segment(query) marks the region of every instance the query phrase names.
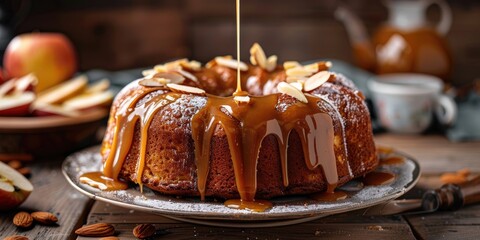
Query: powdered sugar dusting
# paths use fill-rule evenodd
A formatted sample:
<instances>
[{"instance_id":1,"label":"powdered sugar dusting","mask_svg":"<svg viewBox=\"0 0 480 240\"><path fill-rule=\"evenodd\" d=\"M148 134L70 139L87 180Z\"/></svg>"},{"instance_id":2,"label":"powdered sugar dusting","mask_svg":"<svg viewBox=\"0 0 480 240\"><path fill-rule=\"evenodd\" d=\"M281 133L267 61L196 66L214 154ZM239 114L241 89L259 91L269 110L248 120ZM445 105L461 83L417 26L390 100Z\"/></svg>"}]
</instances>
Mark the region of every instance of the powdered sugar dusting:
<instances>
[{"instance_id":1,"label":"powdered sugar dusting","mask_svg":"<svg viewBox=\"0 0 480 240\"><path fill-rule=\"evenodd\" d=\"M93 171L99 171L102 165L98 146L75 153L68 157L63 164L62 169L68 181L79 191L93 198L128 208L180 217L184 217L200 219L246 220L250 221L265 220L291 219L321 215L327 215L349 211L367 207L399 197L415 184L419 176L418 164L408 156L402 165L382 165L379 170L389 171L396 175L395 181L388 185L366 187L358 191L350 191L347 199L334 202L320 202L309 199L305 196L287 197L272 199L273 208L264 212L257 213L246 210L236 210L225 207L222 200L207 199L204 203L197 198L178 198L174 196L161 195L144 187L144 194L140 193L138 186L133 186L126 190L114 191L101 191L79 182L78 178L82 173Z\"/></svg>"}]
</instances>

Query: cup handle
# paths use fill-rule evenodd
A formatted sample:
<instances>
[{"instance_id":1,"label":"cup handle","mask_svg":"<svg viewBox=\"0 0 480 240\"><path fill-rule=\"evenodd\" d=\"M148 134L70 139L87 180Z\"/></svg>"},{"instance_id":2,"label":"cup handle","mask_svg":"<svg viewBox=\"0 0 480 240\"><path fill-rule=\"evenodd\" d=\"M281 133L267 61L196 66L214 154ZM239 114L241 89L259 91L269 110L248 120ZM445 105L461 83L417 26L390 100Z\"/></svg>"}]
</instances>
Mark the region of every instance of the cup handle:
<instances>
[{"instance_id":1,"label":"cup handle","mask_svg":"<svg viewBox=\"0 0 480 240\"><path fill-rule=\"evenodd\" d=\"M444 95L441 95L437 97L437 105L435 109L436 114L441 124L448 125L452 124L455 120L457 113L457 108L456 104L452 98L448 96Z\"/></svg>"},{"instance_id":2,"label":"cup handle","mask_svg":"<svg viewBox=\"0 0 480 240\"><path fill-rule=\"evenodd\" d=\"M450 28L452 24L452 12L450 7L446 1L442 0L434 0L429 4L435 4L439 6L441 13L441 17L440 21L437 25L436 28L437 32L441 34L442 35L446 35L450 29Z\"/></svg>"}]
</instances>

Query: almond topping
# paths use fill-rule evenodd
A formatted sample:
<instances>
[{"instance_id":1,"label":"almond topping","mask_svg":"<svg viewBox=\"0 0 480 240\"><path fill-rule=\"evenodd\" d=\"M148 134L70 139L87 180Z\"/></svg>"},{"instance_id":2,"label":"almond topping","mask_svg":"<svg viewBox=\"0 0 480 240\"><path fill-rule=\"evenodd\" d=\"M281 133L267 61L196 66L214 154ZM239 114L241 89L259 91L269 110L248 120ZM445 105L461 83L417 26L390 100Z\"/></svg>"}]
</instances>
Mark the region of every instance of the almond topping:
<instances>
[{"instance_id":1,"label":"almond topping","mask_svg":"<svg viewBox=\"0 0 480 240\"><path fill-rule=\"evenodd\" d=\"M163 78L151 78L147 79L143 79L138 82L139 85L146 87L163 87L168 83L170 83L170 80Z\"/></svg>"},{"instance_id":2,"label":"almond topping","mask_svg":"<svg viewBox=\"0 0 480 240\"><path fill-rule=\"evenodd\" d=\"M177 70L176 72L180 74L186 78L187 78L195 82L198 82L198 80L196 76L189 72L181 69Z\"/></svg>"},{"instance_id":3,"label":"almond topping","mask_svg":"<svg viewBox=\"0 0 480 240\"><path fill-rule=\"evenodd\" d=\"M295 98L302 102L307 103L308 103L308 101L304 94L296 88L290 84L285 82L280 82L277 86L278 91L281 93L286 94Z\"/></svg>"},{"instance_id":4,"label":"almond topping","mask_svg":"<svg viewBox=\"0 0 480 240\"><path fill-rule=\"evenodd\" d=\"M157 72L153 69L146 69L148 70L144 70L142 71L142 75L145 77L152 75L153 75Z\"/></svg>"},{"instance_id":5,"label":"almond topping","mask_svg":"<svg viewBox=\"0 0 480 240\"><path fill-rule=\"evenodd\" d=\"M251 48L250 51L251 56L254 58L254 61L251 61L251 64L260 66L262 69L266 69L267 64L267 60L266 55L264 51L261 46L257 43L254 43Z\"/></svg>"},{"instance_id":6,"label":"almond topping","mask_svg":"<svg viewBox=\"0 0 480 240\"><path fill-rule=\"evenodd\" d=\"M297 68L293 68L286 70L286 72L287 76L292 77L308 77L312 75L312 72L307 70L302 67L295 67Z\"/></svg>"},{"instance_id":7,"label":"almond topping","mask_svg":"<svg viewBox=\"0 0 480 240\"><path fill-rule=\"evenodd\" d=\"M113 226L111 224L103 223L95 223L97 224L86 225L76 230L75 233L78 235L88 237L102 237L111 236L115 234L115 230Z\"/></svg>"},{"instance_id":8,"label":"almond topping","mask_svg":"<svg viewBox=\"0 0 480 240\"><path fill-rule=\"evenodd\" d=\"M241 104L246 103L248 104L250 101L250 97L248 96L235 96L234 99L235 102L237 102L237 104Z\"/></svg>"},{"instance_id":9,"label":"almond topping","mask_svg":"<svg viewBox=\"0 0 480 240\"><path fill-rule=\"evenodd\" d=\"M273 56L270 56L267 60L266 70L270 72L271 72L276 69L278 57L275 55L271 55Z\"/></svg>"},{"instance_id":10,"label":"almond topping","mask_svg":"<svg viewBox=\"0 0 480 240\"><path fill-rule=\"evenodd\" d=\"M47 225L51 225L55 224L58 220L58 218L54 215L52 213L46 212L32 212L31 215L35 221L39 222L39 223Z\"/></svg>"},{"instance_id":11,"label":"almond topping","mask_svg":"<svg viewBox=\"0 0 480 240\"><path fill-rule=\"evenodd\" d=\"M317 88L327 81L330 77L331 76L330 72L326 71L322 71L314 75L307 79L304 86L304 90L308 92L309 91L311 91Z\"/></svg>"},{"instance_id":12,"label":"almond topping","mask_svg":"<svg viewBox=\"0 0 480 240\"><path fill-rule=\"evenodd\" d=\"M20 212L16 214L13 219L13 224L16 226L23 228L27 228L31 226L32 226L33 220L32 216L29 213L25 212Z\"/></svg>"},{"instance_id":13,"label":"almond topping","mask_svg":"<svg viewBox=\"0 0 480 240\"><path fill-rule=\"evenodd\" d=\"M301 67L301 64L296 61L287 61L285 62L284 62L283 66L285 70L291 69L292 68Z\"/></svg>"},{"instance_id":14,"label":"almond topping","mask_svg":"<svg viewBox=\"0 0 480 240\"><path fill-rule=\"evenodd\" d=\"M304 90L303 89L303 84L300 82L293 82L289 84L291 85L300 91Z\"/></svg>"},{"instance_id":15,"label":"almond topping","mask_svg":"<svg viewBox=\"0 0 480 240\"><path fill-rule=\"evenodd\" d=\"M248 70L248 66L243 62L238 62L237 60L231 59L224 57L216 57L215 60L218 65L226 67L233 69L237 69L237 67L239 67L241 71L246 71Z\"/></svg>"},{"instance_id":16,"label":"almond topping","mask_svg":"<svg viewBox=\"0 0 480 240\"><path fill-rule=\"evenodd\" d=\"M305 70L309 71L313 73L315 73L319 71L319 68L318 63L315 63L311 64L303 66Z\"/></svg>"},{"instance_id":17,"label":"almond topping","mask_svg":"<svg viewBox=\"0 0 480 240\"><path fill-rule=\"evenodd\" d=\"M201 68L201 63L197 61L191 61L187 62L181 62L180 65L184 68L188 70L197 71L199 71Z\"/></svg>"},{"instance_id":18,"label":"almond topping","mask_svg":"<svg viewBox=\"0 0 480 240\"><path fill-rule=\"evenodd\" d=\"M147 78L162 78L170 80L170 82L175 83L182 83L185 79L185 77L178 73L164 72L160 72L162 73L156 73L153 75L146 77Z\"/></svg>"},{"instance_id":19,"label":"almond topping","mask_svg":"<svg viewBox=\"0 0 480 240\"><path fill-rule=\"evenodd\" d=\"M133 230L133 235L136 237L140 239L145 239L150 237L154 235L156 231L156 227L151 224L140 224L142 225L137 225Z\"/></svg>"},{"instance_id":20,"label":"almond topping","mask_svg":"<svg viewBox=\"0 0 480 240\"><path fill-rule=\"evenodd\" d=\"M202 89L194 87L182 85L171 83L170 83L166 85L169 89L175 92L186 93L188 93L200 95L204 95L205 93L206 92Z\"/></svg>"}]
</instances>

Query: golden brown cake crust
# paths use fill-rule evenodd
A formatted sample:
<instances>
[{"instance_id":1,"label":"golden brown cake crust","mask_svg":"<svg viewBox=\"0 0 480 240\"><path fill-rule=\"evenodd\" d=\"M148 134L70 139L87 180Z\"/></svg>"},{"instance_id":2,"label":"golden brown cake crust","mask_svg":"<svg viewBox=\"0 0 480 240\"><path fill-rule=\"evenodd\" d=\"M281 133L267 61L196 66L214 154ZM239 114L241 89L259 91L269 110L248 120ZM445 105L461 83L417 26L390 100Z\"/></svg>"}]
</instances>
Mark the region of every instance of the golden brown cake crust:
<instances>
[{"instance_id":1,"label":"golden brown cake crust","mask_svg":"<svg viewBox=\"0 0 480 240\"><path fill-rule=\"evenodd\" d=\"M197 169L195 164L194 143L192 137L191 118L207 103L207 97L181 93L177 100L164 106L155 114L148 130L148 136L145 166L141 182L146 186L161 193L182 196L198 196L197 181ZM333 119L334 135L334 148L340 185L354 178L362 176L376 168L378 164L372 133L369 113L362 96L350 81L339 75L334 75L329 81L310 93L322 99L318 104L319 109L328 114ZM279 196L298 194L307 194L326 190L327 184L321 167L311 170L306 167L300 137L293 131L289 138L288 151L288 175L289 185L285 187L282 180L279 149L276 138L270 134L262 141L257 168L257 187L256 198L263 199ZM224 129L218 125L212 139L209 169L206 188L206 196L222 198L239 198L230 152ZM116 124L114 118L121 103L142 87L135 82L122 90L116 98L111 109L110 117L101 150L102 158L106 159L111 149ZM140 155L140 123L136 124L132 144L119 175L124 180L136 182L136 165ZM245 86L249 91L258 94L274 90L266 89L262 70L255 68L249 72L258 77L252 86ZM211 80L211 77L196 74L204 79L199 81L204 89L214 89L219 84L229 92L233 90L226 85L235 84L228 80L220 82ZM277 106L279 110L287 108L297 100L287 95L282 95ZM231 77L231 69L222 69L217 67L216 72ZM167 90L156 90L146 95L145 98L158 94L165 94ZM281 70L276 76L279 80L285 77ZM191 82L190 85L199 85Z\"/></svg>"}]
</instances>

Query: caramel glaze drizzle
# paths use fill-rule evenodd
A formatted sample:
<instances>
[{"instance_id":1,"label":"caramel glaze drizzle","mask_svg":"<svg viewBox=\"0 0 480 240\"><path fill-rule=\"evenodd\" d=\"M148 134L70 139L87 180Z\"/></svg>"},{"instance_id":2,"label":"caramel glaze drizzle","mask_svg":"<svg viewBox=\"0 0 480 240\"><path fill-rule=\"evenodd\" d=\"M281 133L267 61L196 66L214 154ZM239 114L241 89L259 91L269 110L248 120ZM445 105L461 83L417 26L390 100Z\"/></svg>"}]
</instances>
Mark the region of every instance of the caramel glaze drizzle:
<instances>
[{"instance_id":1,"label":"caramel glaze drizzle","mask_svg":"<svg viewBox=\"0 0 480 240\"><path fill-rule=\"evenodd\" d=\"M232 158L237 187L241 200L230 200L229 204L245 206L252 210L262 211L270 206L267 201L259 201L252 207L248 207L255 202L257 162L262 140L272 133L277 139L279 145L283 180L284 186L288 186L287 154L288 148L288 139L291 131L296 131L301 139L306 164L309 170L321 166L328 185L328 193L333 191L338 181L337 169L333 143L334 133L332 119L328 114L321 111L318 105L322 99L306 93L308 103L295 102L287 107L283 101L279 101L281 94L277 93L264 96L250 96L250 103L239 103L235 101L233 96L225 97L207 94L206 103L191 119L192 136L194 140L198 190L203 201L206 191L206 182L209 170L211 139L215 130L218 125L222 126L226 134ZM141 130L140 149L140 155L136 167L136 182L142 190L142 179L145 162L146 148L150 123L156 113L165 106L178 100L183 94L171 92L162 87L146 87L136 86L137 90L133 91L133 95L121 102L115 116L115 127L111 150L104 164L103 175L109 179L117 180L125 159L131 147L135 126L139 121ZM278 78L280 69L268 74L265 79ZM214 76L215 69L204 69L205 75ZM242 80L246 78L250 71L245 73Z\"/></svg>"},{"instance_id":2,"label":"caramel glaze drizzle","mask_svg":"<svg viewBox=\"0 0 480 240\"><path fill-rule=\"evenodd\" d=\"M237 188L242 200L247 201L254 201L256 190L256 183L257 161L262 141L266 136L273 134L277 139L279 145L284 186L288 186L287 165L287 144L290 133L293 129L299 134L303 146L305 160L308 168L313 169L321 164L328 183L332 185L336 184L338 180L333 144L334 133L332 120L329 115L321 112L316 104L320 99L311 95L307 96L308 104L298 102L281 112L277 110L280 93L261 97L251 96L249 104L237 104L232 97L223 97L209 96L206 105L192 119L192 135L194 140L198 183L198 189L203 200L205 196L205 189L209 163L211 138L218 124L222 126L226 134L232 158Z\"/></svg>"}]
</instances>

